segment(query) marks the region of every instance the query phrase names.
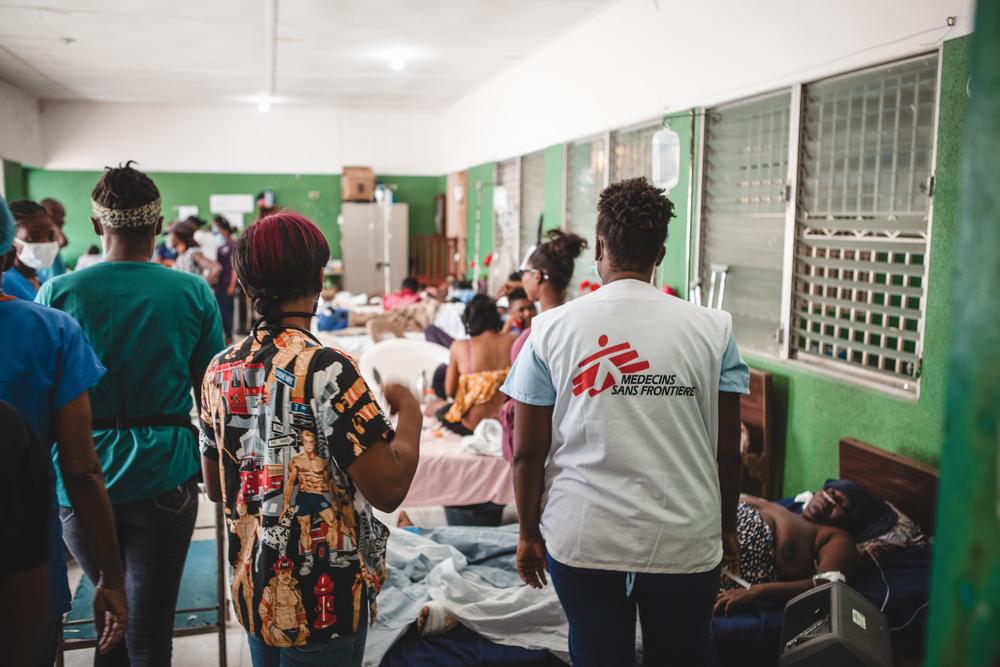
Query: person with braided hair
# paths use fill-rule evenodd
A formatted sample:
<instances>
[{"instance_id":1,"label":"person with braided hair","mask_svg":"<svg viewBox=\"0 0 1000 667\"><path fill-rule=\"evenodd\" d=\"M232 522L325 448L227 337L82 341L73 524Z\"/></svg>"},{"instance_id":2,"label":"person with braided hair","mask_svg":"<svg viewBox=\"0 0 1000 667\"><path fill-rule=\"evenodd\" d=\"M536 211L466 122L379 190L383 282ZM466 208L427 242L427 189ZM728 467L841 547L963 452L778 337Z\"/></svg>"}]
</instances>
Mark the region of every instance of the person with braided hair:
<instances>
[{"instance_id":1,"label":"person with braided hair","mask_svg":"<svg viewBox=\"0 0 1000 667\"><path fill-rule=\"evenodd\" d=\"M524 292L530 301L538 304L542 313L565 303L568 287L574 271L576 260L588 246L587 240L575 234L554 229L547 232L546 241L539 245L526 260L524 269L520 274ZM514 401L506 400L501 408L499 419L502 426L502 453L507 461L513 461L514 415ZM515 361L530 334L530 321L511 346L511 364Z\"/></svg>"},{"instance_id":2,"label":"person with braided hair","mask_svg":"<svg viewBox=\"0 0 1000 667\"><path fill-rule=\"evenodd\" d=\"M94 664L170 665L174 614L181 576L197 513L198 452L195 431L190 420L192 390L200 391L201 377L214 354L224 347L219 311L211 288L200 277L169 269L149 261L162 224L160 194L152 179L129 164L107 169L91 194L92 223L103 244L106 260L85 270L55 277L43 284L36 301L65 312L78 322L107 372L91 391L93 439L102 467L124 564L129 612L125 642L106 655L97 656ZM100 575L93 548L61 477L57 478L57 492L67 545L87 575L97 585Z\"/></svg>"},{"instance_id":3,"label":"person with braided hair","mask_svg":"<svg viewBox=\"0 0 1000 667\"><path fill-rule=\"evenodd\" d=\"M308 331L322 287L329 246L317 226L299 214L283 211L263 217L240 236L233 257L237 278L260 317L249 335L215 357L204 377L200 420L203 474L210 499L222 503L233 526L257 516L259 540L248 533L241 552L229 551L245 595L233 599L237 617L245 627L254 667L283 664L361 666L368 624L376 620L376 597L385 576L386 528L373 516L372 507L391 513L405 498L417 466L422 417L417 399L402 385L382 387L387 404L399 417L394 429L352 360L340 351L325 347Z\"/></svg>"},{"instance_id":4,"label":"person with braided hair","mask_svg":"<svg viewBox=\"0 0 1000 667\"><path fill-rule=\"evenodd\" d=\"M521 528L515 563L524 582L539 589L551 578L569 623L570 654L574 665L633 664L636 612L643 627L645 664L709 665L712 660L711 619L723 564L738 575L739 563L736 523L740 481L739 394L748 392L749 372L733 340L731 316L662 293L651 284L654 269L664 259L668 223L674 208L663 192L641 178L619 181L605 188L599 199L594 260L603 283L601 289L534 317L530 334L501 390L515 400L514 485Z\"/></svg>"}]
</instances>

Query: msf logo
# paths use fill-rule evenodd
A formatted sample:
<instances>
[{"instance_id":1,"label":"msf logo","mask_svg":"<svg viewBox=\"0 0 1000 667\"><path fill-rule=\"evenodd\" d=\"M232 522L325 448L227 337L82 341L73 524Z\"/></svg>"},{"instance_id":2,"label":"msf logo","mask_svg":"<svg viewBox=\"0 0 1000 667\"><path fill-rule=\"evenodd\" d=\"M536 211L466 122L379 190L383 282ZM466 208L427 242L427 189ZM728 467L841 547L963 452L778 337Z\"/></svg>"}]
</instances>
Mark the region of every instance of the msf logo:
<instances>
[{"instance_id":1,"label":"msf logo","mask_svg":"<svg viewBox=\"0 0 1000 667\"><path fill-rule=\"evenodd\" d=\"M639 353L631 347L630 343L626 342L607 347L609 340L607 335L601 335L597 342L602 349L582 360L578 365L582 370L572 381L574 397L586 392L593 397L613 387L617 382L617 375L626 375L642 372L650 367L648 361L639 360Z\"/></svg>"}]
</instances>

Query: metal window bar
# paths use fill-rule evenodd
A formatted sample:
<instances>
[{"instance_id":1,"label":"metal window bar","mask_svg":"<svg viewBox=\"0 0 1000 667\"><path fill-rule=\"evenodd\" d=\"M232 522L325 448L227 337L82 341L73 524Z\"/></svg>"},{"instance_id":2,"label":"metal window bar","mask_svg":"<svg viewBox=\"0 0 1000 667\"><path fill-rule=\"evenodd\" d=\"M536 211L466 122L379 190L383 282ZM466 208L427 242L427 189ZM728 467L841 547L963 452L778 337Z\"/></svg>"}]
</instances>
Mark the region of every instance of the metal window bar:
<instances>
[{"instance_id":1,"label":"metal window bar","mask_svg":"<svg viewBox=\"0 0 1000 667\"><path fill-rule=\"evenodd\" d=\"M651 180L652 174L652 137L663 125L658 122L646 126L633 129L612 132L610 140L611 147L610 176L610 183L631 178L644 177Z\"/></svg>"},{"instance_id":2,"label":"metal window bar","mask_svg":"<svg viewBox=\"0 0 1000 667\"><path fill-rule=\"evenodd\" d=\"M595 241L596 231L596 208L600 193L605 186L608 175L607 147L608 143L607 134L571 143L567 148L567 180L566 229L585 238L592 247ZM569 287L570 294L575 295L580 282L590 277L592 257L591 253L583 253L575 262L574 276Z\"/></svg>"},{"instance_id":3,"label":"metal window bar","mask_svg":"<svg viewBox=\"0 0 1000 667\"><path fill-rule=\"evenodd\" d=\"M939 57L935 54L804 86L800 154L802 177L798 195L793 303L792 350L796 357L864 371L865 377L914 393L917 388L926 286L925 278L930 200L923 185L931 175Z\"/></svg>"},{"instance_id":4,"label":"metal window bar","mask_svg":"<svg viewBox=\"0 0 1000 667\"><path fill-rule=\"evenodd\" d=\"M544 211L544 170L544 152L540 151L523 156L521 160L521 168L520 231L519 238L520 242L519 255L523 262L529 249L539 242L538 233L539 223Z\"/></svg>"}]
</instances>

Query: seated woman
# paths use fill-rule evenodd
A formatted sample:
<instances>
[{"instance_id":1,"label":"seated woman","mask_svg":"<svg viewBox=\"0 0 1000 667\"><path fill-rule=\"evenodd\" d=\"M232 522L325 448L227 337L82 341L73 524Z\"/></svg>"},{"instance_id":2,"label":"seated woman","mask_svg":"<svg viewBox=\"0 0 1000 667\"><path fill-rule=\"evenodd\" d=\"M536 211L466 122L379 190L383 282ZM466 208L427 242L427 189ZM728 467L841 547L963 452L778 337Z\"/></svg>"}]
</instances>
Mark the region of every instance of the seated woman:
<instances>
[{"instance_id":1,"label":"seated woman","mask_svg":"<svg viewBox=\"0 0 1000 667\"><path fill-rule=\"evenodd\" d=\"M728 613L759 600L781 604L814 587L813 574L838 571L850 580L860 563L854 539L843 529L814 522L787 510L781 505L750 496L742 496L738 511L737 529L740 555L740 577L751 585L748 589L742 587L723 573L722 589L718 595L714 613Z\"/></svg>"},{"instance_id":2,"label":"seated woman","mask_svg":"<svg viewBox=\"0 0 1000 667\"><path fill-rule=\"evenodd\" d=\"M194 236L197 229L194 224L188 221L184 221L173 225L170 229L173 245L178 254L172 268L176 270L201 276L213 287L217 282L222 270L221 265L205 254Z\"/></svg>"},{"instance_id":3,"label":"seated woman","mask_svg":"<svg viewBox=\"0 0 1000 667\"><path fill-rule=\"evenodd\" d=\"M510 353L514 338L502 332L503 326L495 301L490 297L480 294L470 301L463 314L463 323L471 339L453 342L445 383L445 389L448 396L453 397L453 402L442 408L438 413L443 425L461 435L471 435L479 423L485 419L497 419L505 396L497 391L506 378L510 367Z\"/></svg>"}]
</instances>

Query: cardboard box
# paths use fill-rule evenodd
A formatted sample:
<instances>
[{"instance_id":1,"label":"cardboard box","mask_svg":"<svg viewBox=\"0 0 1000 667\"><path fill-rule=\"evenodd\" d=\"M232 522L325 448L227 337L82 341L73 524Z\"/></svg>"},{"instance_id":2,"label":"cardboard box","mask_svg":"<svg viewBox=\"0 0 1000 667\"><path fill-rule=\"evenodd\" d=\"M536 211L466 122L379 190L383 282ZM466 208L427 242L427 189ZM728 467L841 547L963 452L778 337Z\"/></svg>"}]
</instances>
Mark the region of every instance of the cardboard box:
<instances>
[{"instance_id":1,"label":"cardboard box","mask_svg":"<svg viewBox=\"0 0 1000 667\"><path fill-rule=\"evenodd\" d=\"M343 167L341 180L342 192L342 201L357 201L366 202L373 201L375 185L375 175L372 169L368 167Z\"/></svg>"}]
</instances>

